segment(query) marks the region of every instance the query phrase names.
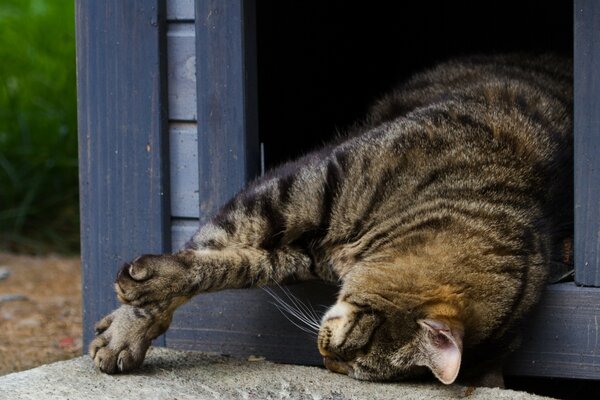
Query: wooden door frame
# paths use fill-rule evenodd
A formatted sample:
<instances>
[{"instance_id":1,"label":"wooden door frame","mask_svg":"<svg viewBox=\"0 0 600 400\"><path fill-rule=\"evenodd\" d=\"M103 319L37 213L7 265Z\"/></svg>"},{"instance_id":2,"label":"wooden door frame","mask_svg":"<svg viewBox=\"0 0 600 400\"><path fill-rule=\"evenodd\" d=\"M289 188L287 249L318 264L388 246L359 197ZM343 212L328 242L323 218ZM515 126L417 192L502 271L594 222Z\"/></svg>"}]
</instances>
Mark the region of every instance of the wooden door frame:
<instances>
[{"instance_id":1,"label":"wooden door frame","mask_svg":"<svg viewBox=\"0 0 600 400\"><path fill-rule=\"evenodd\" d=\"M83 336L86 347L93 337L95 322L118 306L113 287L114 277L122 264L143 253L165 253L171 251L169 202L166 67L165 0L76 0L76 31L79 153L82 275L84 308L83 315Z\"/></svg>"}]
</instances>

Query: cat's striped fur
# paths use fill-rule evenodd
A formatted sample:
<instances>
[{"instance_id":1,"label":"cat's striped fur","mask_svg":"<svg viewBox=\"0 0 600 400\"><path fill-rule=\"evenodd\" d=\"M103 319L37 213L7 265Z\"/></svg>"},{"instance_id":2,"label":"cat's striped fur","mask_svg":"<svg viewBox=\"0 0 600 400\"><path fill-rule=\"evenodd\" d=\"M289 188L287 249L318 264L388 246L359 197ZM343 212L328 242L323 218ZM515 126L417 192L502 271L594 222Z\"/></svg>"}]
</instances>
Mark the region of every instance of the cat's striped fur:
<instances>
[{"instance_id":1,"label":"cat's striped fur","mask_svg":"<svg viewBox=\"0 0 600 400\"><path fill-rule=\"evenodd\" d=\"M479 366L484 360L497 360L514 347L518 326L535 304L549 275L564 271L563 242L572 236L572 83L570 61L548 56L470 57L443 64L418 75L379 101L366 119L345 138L274 170L245 188L190 240L185 249L173 255L144 256L123 267L115 283L118 296L125 305L99 323L99 334L89 349L99 368L107 372L127 371L140 364L151 339L167 328L174 309L195 294L207 291L267 285L276 282L319 278L342 283L337 305L324 317L318 343L328 368L362 379L401 379L431 370L443 383L453 382L460 366Z\"/></svg>"}]
</instances>

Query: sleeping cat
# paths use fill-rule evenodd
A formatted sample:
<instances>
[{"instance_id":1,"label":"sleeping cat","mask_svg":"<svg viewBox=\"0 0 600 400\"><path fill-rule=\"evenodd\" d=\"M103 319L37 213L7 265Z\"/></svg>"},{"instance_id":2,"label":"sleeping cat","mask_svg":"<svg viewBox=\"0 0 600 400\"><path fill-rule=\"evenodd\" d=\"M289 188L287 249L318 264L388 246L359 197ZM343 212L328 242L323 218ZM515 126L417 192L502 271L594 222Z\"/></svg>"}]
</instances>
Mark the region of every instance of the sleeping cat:
<instances>
[{"instance_id":1,"label":"sleeping cat","mask_svg":"<svg viewBox=\"0 0 600 400\"><path fill-rule=\"evenodd\" d=\"M223 289L257 287L293 280L323 279L341 284L337 303L323 316L317 343L327 368L362 380L401 380L431 373L446 385L454 382L460 372L484 372L498 365L518 345L520 323L527 318L549 277L570 267L564 263L563 243L572 237L572 75L570 61L550 56L478 56L447 62L414 77L373 105L366 119L344 138L276 169L252 183L233 198L176 254L144 255L121 267L114 286L122 306L98 322L89 351L98 369L108 373L127 372L141 365L152 339L166 331L176 308L196 294Z\"/></svg>"}]
</instances>

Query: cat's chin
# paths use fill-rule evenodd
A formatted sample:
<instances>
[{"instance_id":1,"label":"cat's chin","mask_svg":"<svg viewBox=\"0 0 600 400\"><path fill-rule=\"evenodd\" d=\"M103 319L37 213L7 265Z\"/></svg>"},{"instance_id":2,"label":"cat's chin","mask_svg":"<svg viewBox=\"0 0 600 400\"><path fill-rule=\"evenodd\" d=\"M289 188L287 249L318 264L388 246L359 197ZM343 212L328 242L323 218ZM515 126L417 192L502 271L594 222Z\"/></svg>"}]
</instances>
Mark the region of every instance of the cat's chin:
<instances>
[{"instance_id":1,"label":"cat's chin","mask_svg":"<svg viewBox=\"0 0 600 400\"><path fill-rule=\"evenodd\" d=\"M353 376L353 372L352 363L335 359L330 357L324 356L323 361L324 365L329 371L345 375Z\"/></svg>"}]
</instances>

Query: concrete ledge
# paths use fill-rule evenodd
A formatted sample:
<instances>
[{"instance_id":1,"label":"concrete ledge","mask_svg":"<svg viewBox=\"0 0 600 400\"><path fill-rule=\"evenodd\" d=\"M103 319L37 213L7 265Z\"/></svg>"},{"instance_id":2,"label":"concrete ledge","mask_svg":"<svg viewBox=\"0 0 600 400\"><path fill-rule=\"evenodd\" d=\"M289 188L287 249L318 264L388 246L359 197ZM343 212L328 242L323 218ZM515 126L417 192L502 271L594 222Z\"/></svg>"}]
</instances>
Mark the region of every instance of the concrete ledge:
<instances>
[{"instance_id":1,"label":"concrete ledge","mask_svg":"<svg viewBox=\"0 0 600 400\"><path fill-rule=\"evenodd\" d=\"M151 349L142 369L133 374L108 376L95 370L89 357L85 356L72 360L47 365L30 370L0 377L0 399L107 399L324 399L397 399L418 400L467 398L472 399L544 399L543 397L507 390L480 388L468 388L456 385L446 386L437 383L417 384L402 383L388 384L361 382L319 368L277 364L264 361L243 361L197 352L186 352L155 348Z\"/></svg>"}]
</instances>

